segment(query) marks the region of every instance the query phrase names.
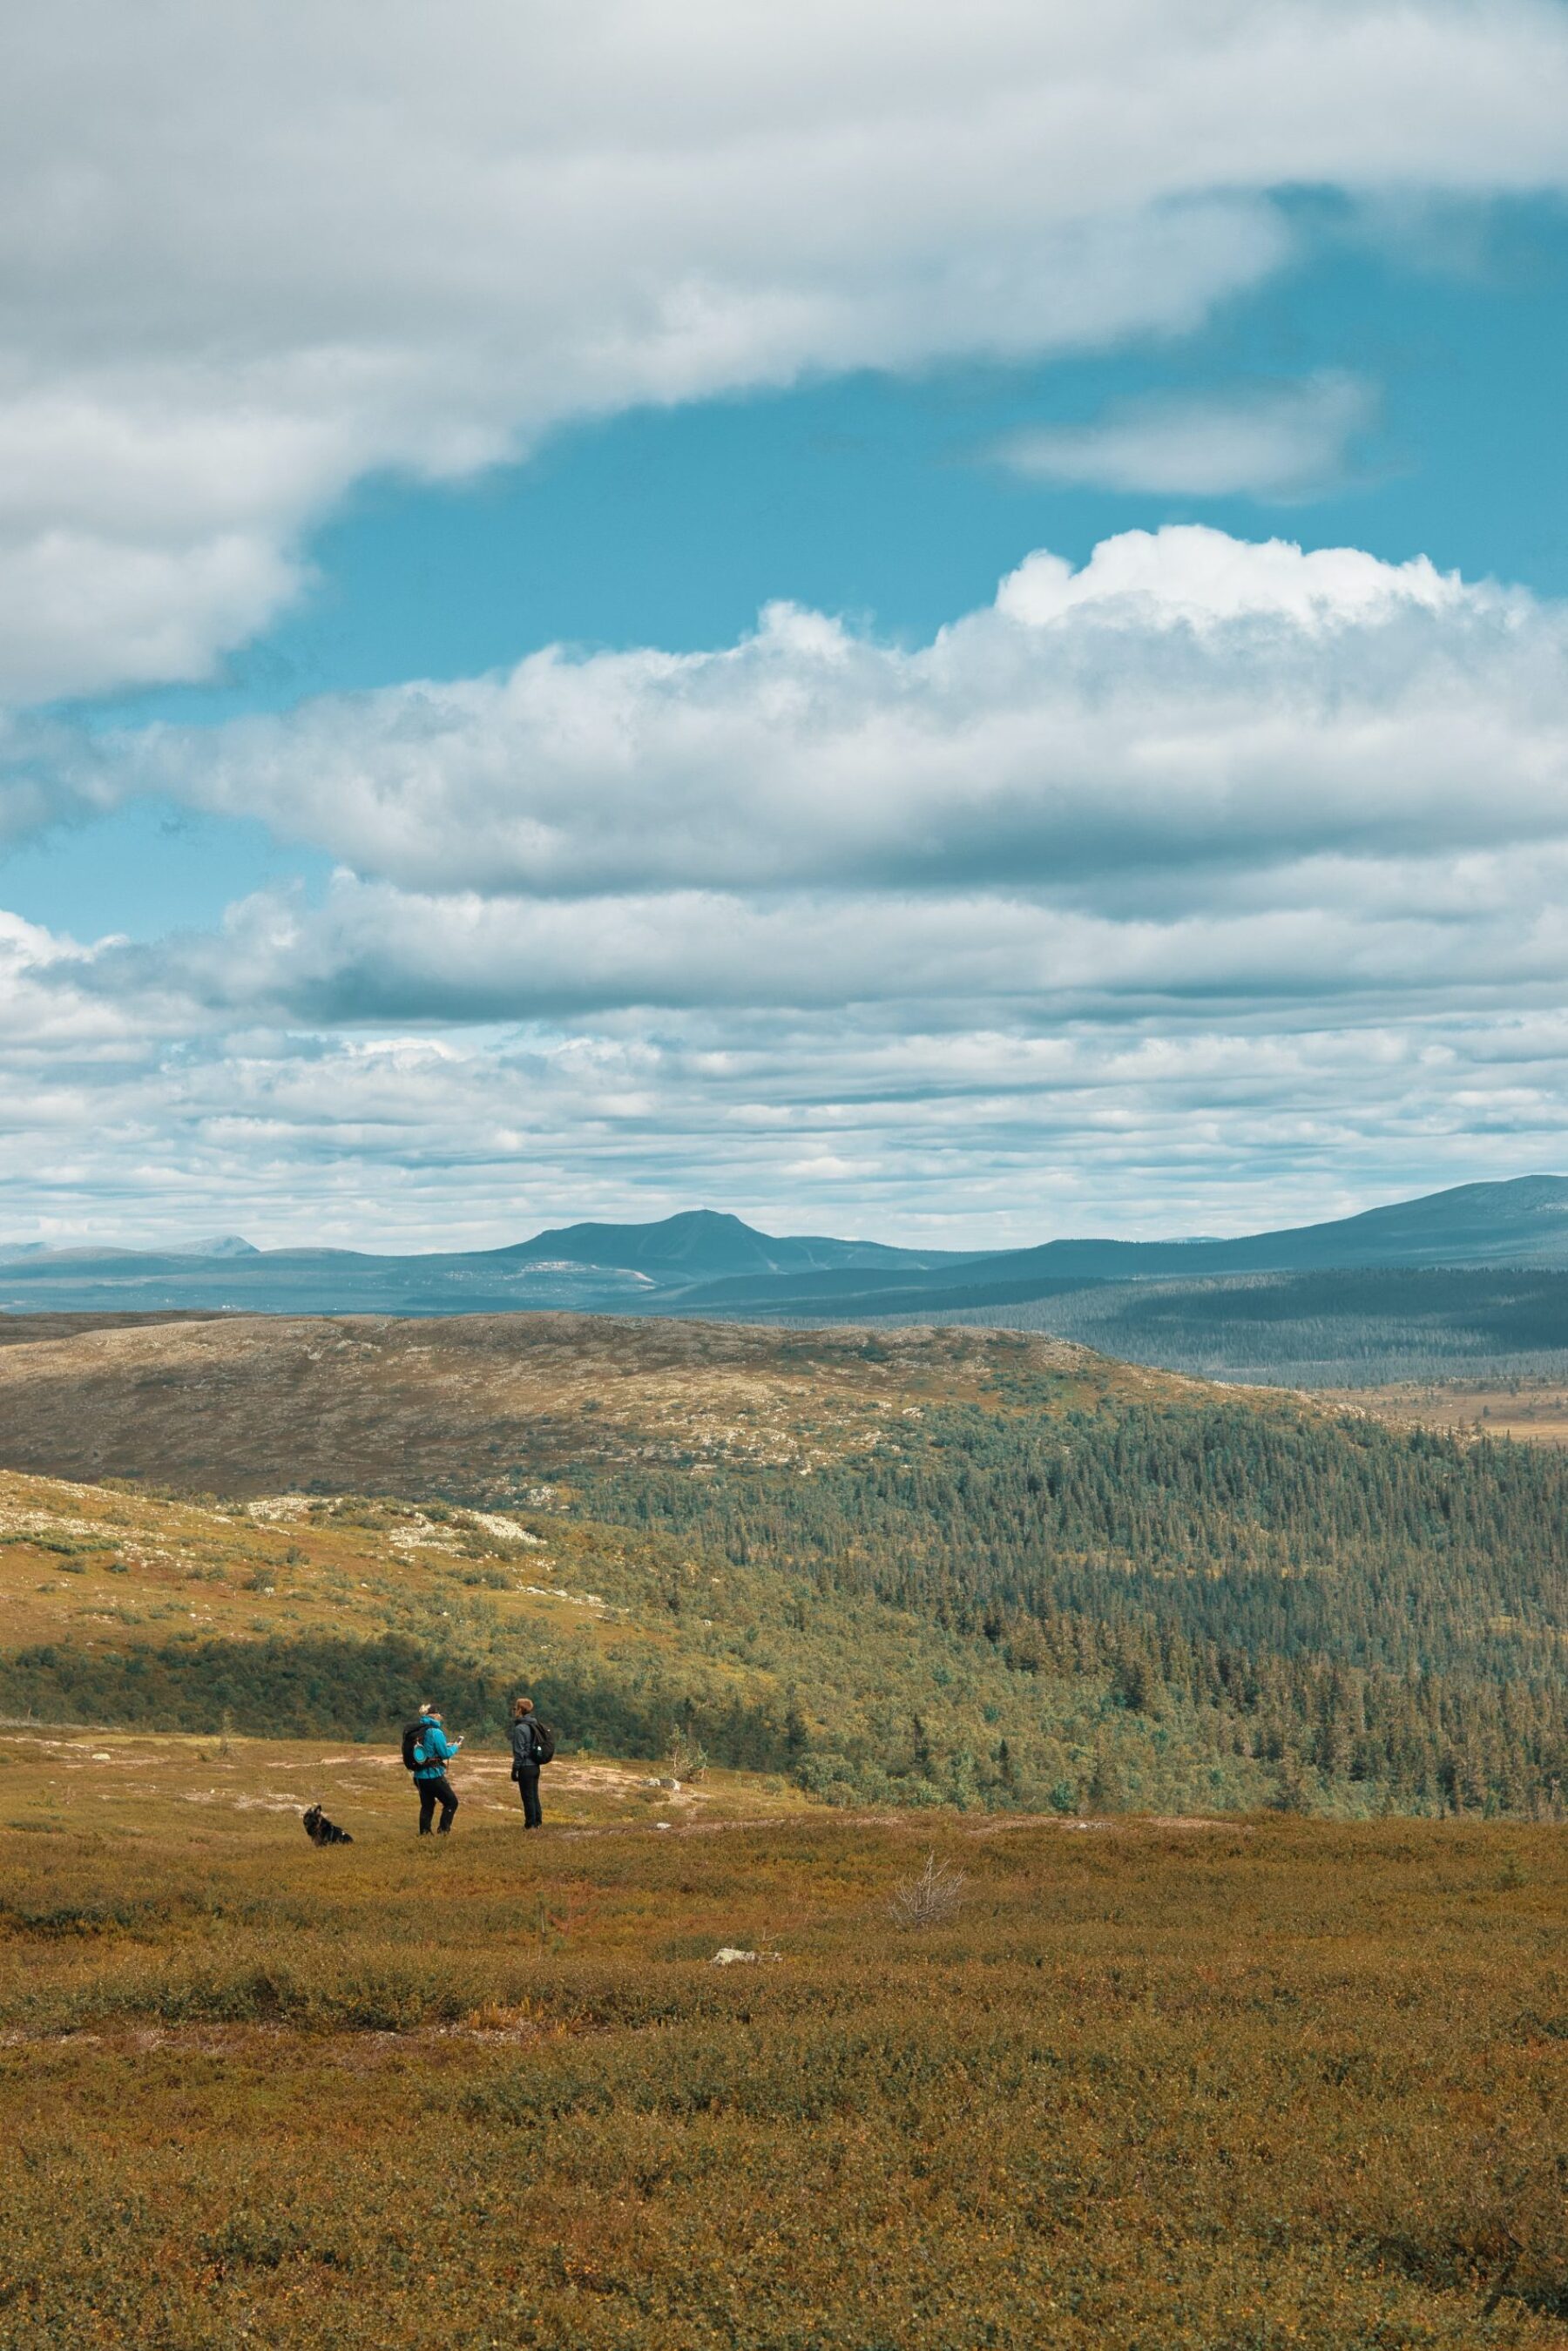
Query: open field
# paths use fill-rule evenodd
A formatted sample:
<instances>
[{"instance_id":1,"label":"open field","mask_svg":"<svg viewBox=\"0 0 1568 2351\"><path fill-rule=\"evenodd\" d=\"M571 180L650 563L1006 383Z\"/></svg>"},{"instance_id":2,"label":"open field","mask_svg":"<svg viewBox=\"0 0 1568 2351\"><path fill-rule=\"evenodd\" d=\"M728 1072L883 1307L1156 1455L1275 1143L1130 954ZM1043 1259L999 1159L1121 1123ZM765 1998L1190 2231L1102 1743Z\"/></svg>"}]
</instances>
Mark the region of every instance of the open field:
<instances>
[{"instance_id":1,"label":"open field","mask_svg":"<svg viewBox=\"0 0 1568 2351\"><path fill-rule=\"evenodd\" d=\"M1560 1832L1505 1824L893 1821L810 1810L735 1776L683 1807L610 1762L546 1774L550 1825L526 1841L498 1766L458 1771L465 1803L449 1844L416 1842L402 1771L361 1750L13 1729L0 1738L0 2057L11 2173L0 2213L0 2345L197 2346L582 2346L585 2351L946 2351L1040 2344L1092 2351L1563 2344L1568 2325L1565 1911L1568 1858ZM966 1881L947 1918L900 1931L886 1906L931 1850ZM352 1848L312 1850L294 1813L317 1794L357 1835ZM715 1965L727 1947L763 1953L757 1963Z\"/></svg>"},{"instance_id":2,"label":"open field","mask_svg":"<svg viewBox=\"0 0 1568 2351\"><path fill-rule=\"evenodd\" d=\"M0 1347L0 2077L11 2172L0 2211L0 2348L540 2351L1395 2351L1568 2344L1568 1873L1562 1462L1542 1453L1396 1431L1296 1398L1223 1392L1009 1333L815 1334L524 1317L491 1325L142 1324ZM428 1692L466 1733L455 1834L420 1843L395 1725ZM526 1685L566 1733L540 1837L525 1837L498 1737L509 1696ZM932 1856L936 1917L909 1928L889 1910ZM316 1800L356 1842L317 1852L298 1823ZM40 1475L36 1455L97 1469L92 1480Z\"/></svg>"},{"instance_id":3,"label":"open field","mask_svg":"<svg viewBox=\"0 0 1568 2351\"><path fill-rule=\"evenodd\" d=\"M543 1475L581 1463L716 1463L805 1468L864 1449L904 1416L938 1400L1017 1408L997 1383L1019 1376L1092 1398L1111 1386L1155 1396L1187 1384L1115 1364L1050 1339L957 1331L781 1332L733 1324L524 1313L398 1321L383 1317L148 1322L26 1338L26 1319L14 1317L0 1355L0 1462L71 1478L131 1477L235 1497L281 1488L407 1495L503 1493L516 1471Z\"/></svg>"},{"instance_id":4,"label":"open field","mask_svg":"<svg viewBox=\"0 0 1568 2351\"><path fill-rule=\"evenodd\" d=\"M1367 1411L1395 1427L1428 1427L1457 1434L1479 1434L1554 1447L1568 1445L1568 1385L1561 1378L1522 1377L1479 1382L1472 1380L1407 1382L1382 1387L1342 1390L1324 1395L1323 1401Z\"/></svg>"}]
</instances>

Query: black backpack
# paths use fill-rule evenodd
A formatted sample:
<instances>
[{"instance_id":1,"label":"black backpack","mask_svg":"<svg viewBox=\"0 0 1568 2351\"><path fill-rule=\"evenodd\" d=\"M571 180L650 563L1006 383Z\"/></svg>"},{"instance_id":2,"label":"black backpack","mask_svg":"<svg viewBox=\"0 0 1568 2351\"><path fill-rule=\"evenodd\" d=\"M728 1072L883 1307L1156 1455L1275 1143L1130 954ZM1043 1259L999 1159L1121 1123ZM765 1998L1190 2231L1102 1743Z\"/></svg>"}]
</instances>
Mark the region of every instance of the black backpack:
<instances>
[{"instance_id":1,"label":"black backpack","mask_svg":"<svg viewBox=\"0 0 1568 2351\"><path fill-rule=\"evenodd\" d=\"M537 1764L543 1765L553 1761L556 1753L556 1734L550 1727L535 1718L533 1725L534 1734L534 1759Z\"/></svg>"},{"instance_id":2,"label":"black backpack","mask_svg":"<svg viewBox=\"0 0 1568 2351\"><path fill-rule=\"evenodd\" d=\"M427 1727L426 1721L423 1718L405 1726L402 1734L402 1760L403 1767L412 1772L420 1768L420 1761L414 1751Z\"/></svg>"}]
</instances>

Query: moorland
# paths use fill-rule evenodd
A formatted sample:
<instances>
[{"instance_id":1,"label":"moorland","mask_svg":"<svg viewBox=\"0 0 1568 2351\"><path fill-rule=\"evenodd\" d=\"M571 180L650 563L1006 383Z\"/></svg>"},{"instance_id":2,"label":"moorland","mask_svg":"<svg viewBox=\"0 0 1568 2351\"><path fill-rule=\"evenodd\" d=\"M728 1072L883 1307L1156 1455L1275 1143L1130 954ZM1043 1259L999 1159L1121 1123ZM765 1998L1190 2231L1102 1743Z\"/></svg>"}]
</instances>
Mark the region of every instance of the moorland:
<instances>
[{"instance_id":1,"label":"moorland","mask_svg":"<svg viewBox=\"0 0 1568 2351\"><path fill-rule=\"evenodd\" d=\"M1556 1816L1568 1782L1568 1568L1562 1544L1568 1465L1556 1451L1407 1428L1270 1390L1217 1389L1010 1332L798 1332L580 1315L409 1321L225 1321L121 1327L0 1347L0 1447L14 1464L95 1486L90 1496L13 1492L0 1552L13 1630L0 1666L18 1704L42 1719L235 1728L387 1738L411 1698L434 1689L498 1736L505 1683L524 1654L579 1739L626 1757L660 1752L679 1723L717 1762L774 1773L833 1803L1002 1810L1287 1810Z\"/></svg>"},{"instance_id":2,"label":"moorland","mask_svg":"<svg viewBox=\"0 0 1568 2351\"><path fill-rule=\"evenodd\" d=\"M1560 2346L1568 2316L1562 1832L1504 1823L1112 1820L836 1813L729 1774L686 1800L609 1765L559 1765L544 1833L524 1840L500 1760L461 1766L464 1807L451 1840L416 1841L396 1755L307 1743L17 1729L0 1735L0 2056L10 2175L0 2223L0 2345L212 2351L214 2346L582 2346L585 2351L1271 2351ZM353 1829L352 1846L313 1850L297 1814L316 1795ZM928 1858L945 1896L913 1927L891 1914Z\"/></svg>"},{"instance_id":3,"label":"moorland","mask_svg":"<svg viewBox=\"0 0 1568 2351\"><path fill-rule=\"evenodd\" d=\"M1568 2321L1563 1642L1568 1461L1552 1448L1385 1422L1343 1402L1196 1382L1014 1331L791 1329L587 1317L114 1318L12 1322L0 1339L0 2077L12 2163L0 2223L0 2345L364 2351L391 2343L711 2351L1270 2351L1560 2345ZM397 1727L428 1696L465 1735L454 1836L418 1841ZM525 1685L562 1735L540 1834L524 1838L502 1741L509 1698ZM316 1801L353 1843L318 1850L300 1832Z\"/></svg>"}]
</instances>

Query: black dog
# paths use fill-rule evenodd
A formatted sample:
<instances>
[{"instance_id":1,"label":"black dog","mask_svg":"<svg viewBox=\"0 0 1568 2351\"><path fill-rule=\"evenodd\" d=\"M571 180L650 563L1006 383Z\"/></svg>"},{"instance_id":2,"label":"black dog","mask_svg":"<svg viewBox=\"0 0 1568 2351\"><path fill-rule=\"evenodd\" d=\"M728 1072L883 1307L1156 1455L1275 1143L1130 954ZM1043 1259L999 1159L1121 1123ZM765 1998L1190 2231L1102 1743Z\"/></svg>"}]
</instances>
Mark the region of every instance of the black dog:
<instances>
[{"instance_id":1,"label":"black dog","mask_svg":"<svg viewBox=\"0 0 1568 2351\"><path fill-rule=\"evenodd\" d=\"M306 1833L313 1844L319 1846L353 1843L352 1835L326 1818L319 1803L310 1808L303 1814L303 1823Z\"/></svg>"}]
</instances>

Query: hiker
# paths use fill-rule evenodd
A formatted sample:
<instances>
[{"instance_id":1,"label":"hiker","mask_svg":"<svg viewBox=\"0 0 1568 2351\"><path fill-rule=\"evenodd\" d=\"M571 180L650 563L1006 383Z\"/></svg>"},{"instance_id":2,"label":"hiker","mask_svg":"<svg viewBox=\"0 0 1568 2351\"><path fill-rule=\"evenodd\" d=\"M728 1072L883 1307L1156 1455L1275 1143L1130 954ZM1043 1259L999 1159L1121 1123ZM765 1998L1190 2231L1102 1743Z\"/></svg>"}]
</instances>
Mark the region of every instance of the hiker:
<instances>
[{"instance_id":1,"label":"hiker","mask_svg":"<svg viewBox=\"0 0 1568 2351\"><path fill-rule=\"evenodd\" d=\"M435 1805L441 1805L440 1834L448 1834L459 1801L447 1778L445 1767L462 1747L462 1738L451 1742L444 1732L442 1717L428 1701L422 1705L413 1750L413 1776L420 1801L419 1834L429 1835Z\"/></svg>"},{"instance_id":2,"label":"hiker","mask_svg":"<svg viewBox=\"0 0 1568 2351\"><path fill-rule=\"evenodd\" d=\"M513 1754L512 1777L517 1784L527 1828L531 1830L543 1824L538 1791L540 1764L545 1759L542 1751L545 1742L536 1718L533 1700L524 1695L515 1699L509 1734Z\"/></svg>"}]
</instances>

